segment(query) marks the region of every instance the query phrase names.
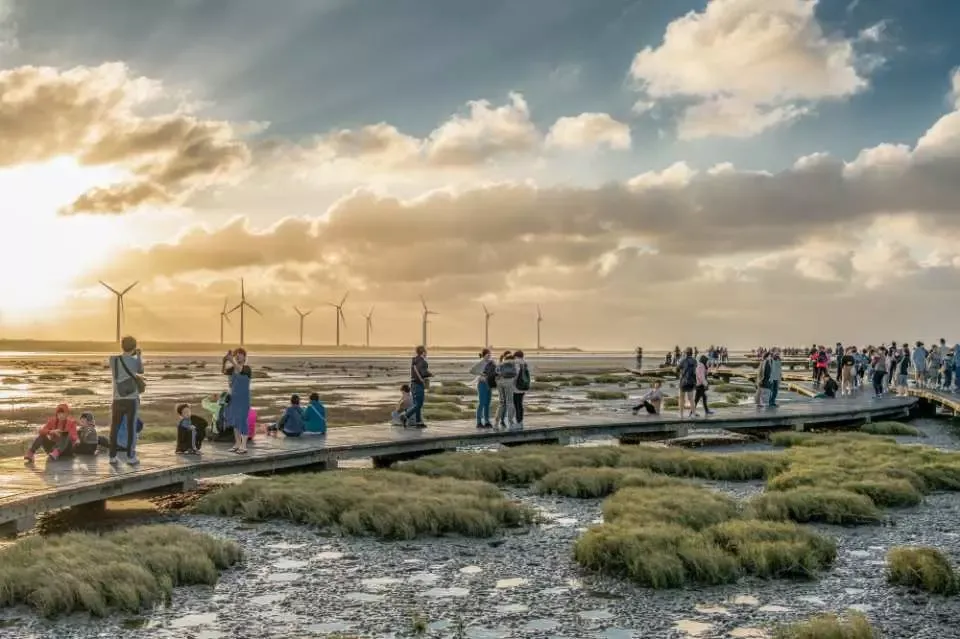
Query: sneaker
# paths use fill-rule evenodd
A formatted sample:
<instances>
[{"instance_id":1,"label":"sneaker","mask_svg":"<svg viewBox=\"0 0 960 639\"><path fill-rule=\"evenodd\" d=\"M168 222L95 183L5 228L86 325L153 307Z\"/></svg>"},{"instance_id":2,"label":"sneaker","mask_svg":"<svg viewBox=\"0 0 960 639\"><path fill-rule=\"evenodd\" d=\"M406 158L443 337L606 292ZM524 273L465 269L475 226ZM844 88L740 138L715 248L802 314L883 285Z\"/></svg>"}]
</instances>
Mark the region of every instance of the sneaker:
<instances>
[{"instance_id":1,"label":"sneaker","mask_svg":"<svg viewBox=\"0 0 960 639\"><path fill-rule=\"evenodd\" d=\"M60 451L58 450L54 450L49 453L48 458L49 461L55 461L59 459L60 455Z\"/></svg>"},{"instance_id":2,"label":"sneaker","mask_svg":"<svg viewBox=\"0 0 960 639\"><path fill-rule=\"evenodd\" d=\"M488 422L486 422L483 426L484 428L489 429L493 429L494 427L492 423Z\"/></svg>"},{"instance_id":3,"label":"sneaker","mask_svg":"<svg viewBox=\"0 0 960 639\"><path fill-rule=\"evenodd\" d=\"M115 456L114 456L109 458L109 464L114 465L112 466L117 466L119 462L117 457Z\"/></svg>"},{"instance_id":4,"label":"sneaker","mask_svg":"<svg viewBox=\"0 0 960 639\"><path fill-rule=\"evenodd\" d=\"M32 451L27 451L24 455L24 460L31 463L33 462L35 457L35 453Z\"/></svg>"},{"instance_id":5,"label":"sneaker","mask_svg":"<svg viewBox=\"0 0 960 639\"><path fill-rule=\"evenodd\" d=\"M140 461L139 460L136 456L129 457L128 455L127 462L130 465L139 465Z\"/></svg>"},{"instance_id":6,"label":"sneaker","mask_svg":"<svg viewBox=\"0 0 960 639\"><path fill-rule=\"evenodd\" d=\"M712 410L707 410L705 413L707 416L712 415L716 412Z\"/></svg>"},{"instance_id":7,"label":"sneaker","mask_svg":"<svg viewBox=\"0 0 960 639\"><path fill-rule=\"evenodd\" d=\"M480 429L484 428L484 424L478 422L475 427L478 429Z\"/></svg>"},{"instance_id":8,"label":"sneaker","mask_svg":"<svg viewBox=\"0 0 960 639\"><path fill-rule=\"evenodd\" d=\"M427 425L426 424L422 422L419 422L414 425L414 426L419 429L423 429L427 428Z\"/></svg>"}]
</instances>

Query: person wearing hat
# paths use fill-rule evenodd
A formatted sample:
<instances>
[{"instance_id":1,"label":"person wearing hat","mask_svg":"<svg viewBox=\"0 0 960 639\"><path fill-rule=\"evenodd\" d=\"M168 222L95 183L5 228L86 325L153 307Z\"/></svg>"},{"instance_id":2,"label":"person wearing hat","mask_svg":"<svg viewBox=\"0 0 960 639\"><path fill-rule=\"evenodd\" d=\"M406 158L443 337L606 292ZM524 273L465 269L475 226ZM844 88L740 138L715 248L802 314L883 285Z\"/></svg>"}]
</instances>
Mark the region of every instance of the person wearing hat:
<instances>
[{"instance_id":1,"label":"person wearing hat","mask_svg":"<svg viewBox=\"0 0 960 639\"><path fill-rule=\"evenodd\" d=\"M80 455L96 455L101 447L106 448L110 447L108 438L98 435L95 417L92 412L82 412L78 420L78 442L74 447L73 454Z\"/></svg>"},{"instance_id":2,"label":"person wearing hat","mask_svg":"<svg viewBox=\"0 0 960 639\"><path fill-rule=\"evenodd\" d=\"M25 462L32 463L37 451L42 448L48 453L48 461L55 461L59 459L72 456L74 447L78 442L77 422L70 414L69 406L64 402L57 406L55 413L40 430L37 437L24 456Z\"/></svg>"}]
</instances>

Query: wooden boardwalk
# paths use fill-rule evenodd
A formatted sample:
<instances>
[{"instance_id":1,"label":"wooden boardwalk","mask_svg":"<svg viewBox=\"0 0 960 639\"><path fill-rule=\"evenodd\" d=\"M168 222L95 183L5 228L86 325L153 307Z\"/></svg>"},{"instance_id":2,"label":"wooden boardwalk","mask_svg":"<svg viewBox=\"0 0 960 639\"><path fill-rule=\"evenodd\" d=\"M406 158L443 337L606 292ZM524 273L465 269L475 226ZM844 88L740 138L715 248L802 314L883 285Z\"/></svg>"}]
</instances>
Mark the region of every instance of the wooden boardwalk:
<instances>
[{"instance_id":1,"label":"wooden boardwalk","mask_svg":"<svg viewBox=\"0 0 960 639\"><path fill-rule=\"evenodd\" d=\"M427 454L469 446L562 443L595 437L643 437L664 439L686 435L689 425L741 431L783 429L803 430L808 425L902 418L920 401L911 397L893 397L880 400L853 398L834 401L794 401L775 409L759 410L752 406L721 409L710 418L680 420L675 413L659 416L635 416L630 413L553 416L531 414L522 431L478 431L470 421L437 422L425 430L403 429L387 425L332 428L325 437L305 436L296 440L259 436L246 457L228 453L229 444L205 444L202 458L174 455L172 443L139 445L140 466L110 466L104 454L48 463L41 457L30 467L19 458L0 459L0 528L6 534L31 528L36 514L56 509L100 502L106 499L166 487L185 488L200 478L239 473L267 472L297 467L335 468L339 460L369 458L382 465Z\"/></svg>"}]
</instances>

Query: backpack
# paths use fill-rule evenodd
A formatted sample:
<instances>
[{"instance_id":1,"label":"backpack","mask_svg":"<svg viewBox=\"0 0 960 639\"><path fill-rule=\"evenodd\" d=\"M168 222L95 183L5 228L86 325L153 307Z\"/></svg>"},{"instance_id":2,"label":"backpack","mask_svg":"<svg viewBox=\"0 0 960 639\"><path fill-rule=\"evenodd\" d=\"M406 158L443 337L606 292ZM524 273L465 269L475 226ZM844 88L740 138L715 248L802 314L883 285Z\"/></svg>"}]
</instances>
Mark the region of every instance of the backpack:
<instances>
[{"instance_id":1,"label":"backpack","mask_svg":"<svg viewBox=\"0 0 960 639\"><path fill-rule=\"evenodd\" d=\"M530 387L530 375L529 370L526 364L522 364L519 368L516 381L516 389L520 391L527 391Z\"/></svg>"},{"instance_id":2,"label":"backpack","mask_svg":"<svg viewBox=\"0 0 960 639\"><path fill-rule=\"evenodd\" d=\"M85 444L97 446L99 442L97 431L95 426L82 426L79 430L78 436L80 444Z\"/></svg>"},{"instance_id":3,"label":"backpack","mask_svg":"<svg viewBox=\"0 0 960 639\"><path fill-rule=\"evenodd\" d=\"M497 387L496 378L497 380L497 365L492 361L488 361L482 373L483 376L489 388L493 389Z\"/></svg>"},{"instance_id":4,"label":"backpack","mask_svg":"<svg viewBox=\"0 0 960 639\"><path fill-rule=\"evenodd\" d=\"M500 376L504 379L512 379L516 377L517 372L515 363L511 360L506 360L500 364Z\"/></svg>"}]
</instances>

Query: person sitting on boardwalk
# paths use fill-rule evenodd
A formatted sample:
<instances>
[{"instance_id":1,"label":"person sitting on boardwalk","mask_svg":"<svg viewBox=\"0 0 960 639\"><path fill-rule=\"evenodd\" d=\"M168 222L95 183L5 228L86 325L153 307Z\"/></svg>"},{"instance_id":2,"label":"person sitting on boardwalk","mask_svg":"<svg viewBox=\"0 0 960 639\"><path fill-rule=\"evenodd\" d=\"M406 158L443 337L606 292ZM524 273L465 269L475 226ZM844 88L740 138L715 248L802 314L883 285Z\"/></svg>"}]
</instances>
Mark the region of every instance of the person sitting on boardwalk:
<instances>
[{"instance_id":1,"label":"person sitting on boardwalk","mask_svg":"<svg viewBox=\"0 0 960 639\"><path fill-rule=\"evenodd\" d=\"M286 407L284 412L275 426L268 427L268 431L277 433L281 432L288 437L300 437L304 431L304 419L303 410L300 405L300 399L299 395L295 394L290 397L290 405Z\"/></svg>"},{"instance_id":2,"label":"person sitting on boardwalk","mask_svg":"<svg viewBox=\"0 0 960 639\"><path fill-rule=\"evenodd\" d=\"M74 447L73 451L75 455L96 455L101 448L107 449L109 446L109 439L98 434L95 417L91 412L82 412L78 419L78 442Z\"/></svg>"},{"instance_id":3,"label":"person sitting on boardwalk","mask_svg":"<svg viewBox=\"0 0 960 639\"><path fill-rule=\"evenodd\" d=\"M186 403L181 403L176 406L176 411L179 418L177 426L177 430L176 453L196 455L200 454L200 437L197 429L192 420L192 413L190 405Z\"/></svg>"},{"instance_id":4,"label":"person sitting on boardwalk","mask_svg":"<svg viewBox=\"0 0 960 639\"><path fill-rule=\"evenodd\" d=\"M814 399L836 399L836 394L839 388L839 384L830 376L829 370L826 370L822 375L821 381L823 386L823 392L816 395Z\"/></svg>"},{"instance_id":5,"label":"person sitting on boardwalk","mask_svg":"<svg viewBox=\"0 0 960 639\"><path fill-rule=\"evenodd\" d=\"M636 414L642 409L646 410L649 415L659 415L660 413L663 400L663 394L661 390L662 382L658 380L653 383L653 387L641 398L640 403L633 407L632 411Z\"/></svg>"},{"instance_id":6,"label":"person sitting on boardwalk","mask_svg":"<svg viewBox=\"0 0 960 639\"><path fill-rule=\"evenodd\" d=\"M411 388L409 384L403 384L400 389L401 391L401 397L396 409L392 412L391 419L392 424L398 426L404 425L403 415L413 406L413 400L411 392Z\"/></svg>"},{"instance_id":7,"label":"person sitting on boardwalk","mask_svg":"<svg viewBox=\"0 0 960 639\"><path fill-rule=\"evenodd\" d=\"M304 433L311 434L325 435L327 427L326 411L325 407L321 401L318 393L314 392L309 395L309 403L304 412Z\"/></svg>"},{"instance_id":8,"label":"person sitting on boardwalk","mask_svg":"<svg viewBox=\"0 0 960 639\"><path fill-rule=\"evenodd\" d=\"M67 404L63 403L58 405L54 416L50 418L40 430L38 436L31 445L24 457L27 462L33 462L36 452L42 448L48 453L48 460L53 461L72 456L74 447L78 442L77 424L74 418L70 416L70 410Z\"/></svg>"}]
</instances>

